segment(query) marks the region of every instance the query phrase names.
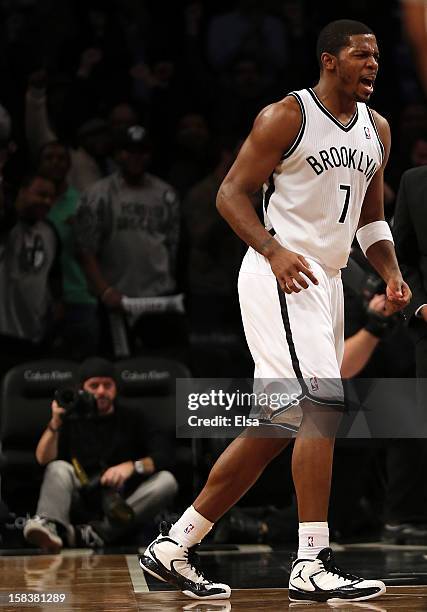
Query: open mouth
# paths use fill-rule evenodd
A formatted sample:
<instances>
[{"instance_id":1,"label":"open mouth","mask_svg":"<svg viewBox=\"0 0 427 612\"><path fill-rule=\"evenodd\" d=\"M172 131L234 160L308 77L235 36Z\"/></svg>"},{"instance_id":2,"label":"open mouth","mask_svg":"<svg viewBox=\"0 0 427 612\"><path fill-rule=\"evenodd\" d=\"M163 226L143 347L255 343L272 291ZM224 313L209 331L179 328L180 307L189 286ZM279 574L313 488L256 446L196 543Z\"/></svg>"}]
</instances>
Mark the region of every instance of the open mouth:
<instances>
[{"instance_id":1,"label":"open mouth","mask_svg":"<svg viewBox=\"0 0 427 612\"><path fill-rule=\"evenodd\" d=\"M364 89L371 93L373 92L374 85L375 79L374 77L370 77L366 76L368 77L362 77L359 82L363 85Z\"/></svg>"}]
</instances>

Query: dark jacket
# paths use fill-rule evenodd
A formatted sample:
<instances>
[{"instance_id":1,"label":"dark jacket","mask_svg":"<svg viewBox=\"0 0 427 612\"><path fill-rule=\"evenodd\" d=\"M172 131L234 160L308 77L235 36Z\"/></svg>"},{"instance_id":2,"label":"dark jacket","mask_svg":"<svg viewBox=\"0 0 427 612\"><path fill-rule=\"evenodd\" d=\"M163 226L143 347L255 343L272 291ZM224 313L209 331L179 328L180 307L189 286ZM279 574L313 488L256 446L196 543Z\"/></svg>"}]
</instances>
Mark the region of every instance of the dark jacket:
<instances>
[{"instance_id":1,"label":"dark jacket","mask_svg":"<svg viewBox=\"0 0 427 612\"><path fill-rule=\"evenodd\" d=\"M422 320L415 317L415 313L420 306L427 303L427 166L407 170L402 177L398 193L393 231L397 255L403 275L413 294L412 300L406 311L410 325L418 335L427 335L427 324Z\"/></svg>"},{"instance_id":2,"label":"dark jacket","mask_svg":"<svg viewBox=\"0 0 427 612\"><path fill-rule=\"evenodd\" d=\"M123 405L116 399L114 412L110 415L91 418L65 419L61 429L58 444L58 454L57 458L71 462L72 457L76 457L89 476L94 476L107 468L130 460L134 461L143 457L152 456L157 471L168 467L171 460L166 439L161 432L154 429L143 415L142 411Z\"/></svg>"}]
</instances>

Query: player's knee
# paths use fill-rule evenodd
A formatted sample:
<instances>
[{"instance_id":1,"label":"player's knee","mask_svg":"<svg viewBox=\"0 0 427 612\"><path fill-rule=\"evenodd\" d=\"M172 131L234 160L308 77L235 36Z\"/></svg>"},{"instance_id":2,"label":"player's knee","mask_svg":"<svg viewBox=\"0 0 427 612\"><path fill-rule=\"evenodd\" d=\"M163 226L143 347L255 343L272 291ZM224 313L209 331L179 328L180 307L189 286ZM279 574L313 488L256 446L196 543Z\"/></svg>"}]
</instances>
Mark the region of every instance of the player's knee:
<instances>
[{"instance_id":1,"label":"player's knee","mask_svg":"<svg viewBox=\"0 0 427 612\"><path fill-rule=\"evenodd\" d=\"M299 435L306 435L311 437L334 438L336 437L343 415L343 406L339 406L323 404L315 404L310 401L305 401L303 405L303 418L299 433Z\"/></svg>"}]
</instances>

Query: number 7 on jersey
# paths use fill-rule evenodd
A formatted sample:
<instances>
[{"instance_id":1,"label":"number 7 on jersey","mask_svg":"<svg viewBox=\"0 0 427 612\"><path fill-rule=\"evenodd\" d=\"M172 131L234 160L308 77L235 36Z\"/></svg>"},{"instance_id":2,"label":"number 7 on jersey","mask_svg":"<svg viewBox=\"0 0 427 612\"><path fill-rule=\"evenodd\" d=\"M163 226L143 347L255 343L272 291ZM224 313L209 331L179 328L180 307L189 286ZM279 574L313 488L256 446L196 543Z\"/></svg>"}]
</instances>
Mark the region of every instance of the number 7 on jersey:
<instances>
[{"instance_id":1,"label":"number 7 on jersey","mask_svg":"<svg viewBox=\"0 0 427 612\"><path fill-rule=\"evenodd\" d=\"M350 200L351 190L351 186L347 184L339 184L339 189L345 192L345 198L343 207L338 223L344 223L346 218L349 206Z\"/></svg>"}]
</instances>

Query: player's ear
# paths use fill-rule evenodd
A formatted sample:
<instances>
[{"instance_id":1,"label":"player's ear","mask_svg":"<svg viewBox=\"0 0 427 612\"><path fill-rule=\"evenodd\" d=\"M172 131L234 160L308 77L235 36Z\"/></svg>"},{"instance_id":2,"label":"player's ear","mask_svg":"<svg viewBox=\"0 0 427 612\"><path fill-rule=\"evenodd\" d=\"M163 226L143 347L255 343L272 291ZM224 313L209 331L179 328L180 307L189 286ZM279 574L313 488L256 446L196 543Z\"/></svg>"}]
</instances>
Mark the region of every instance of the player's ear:
<instances>
[{"instance_id":1,"label":"player's ear","mask_svg":"<svg viewBox=\"0 0 427 612\"><path fill-rule=\"evenodd\" d=\"M323 69L326 70L330 71L335 69L337 62L337 60L336 56L326 52L323 52L321 56L321 60Z\"/></svg>"}]
</instances>

